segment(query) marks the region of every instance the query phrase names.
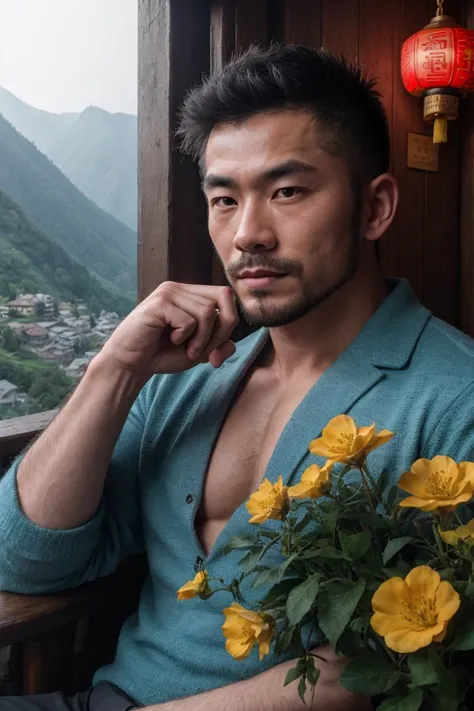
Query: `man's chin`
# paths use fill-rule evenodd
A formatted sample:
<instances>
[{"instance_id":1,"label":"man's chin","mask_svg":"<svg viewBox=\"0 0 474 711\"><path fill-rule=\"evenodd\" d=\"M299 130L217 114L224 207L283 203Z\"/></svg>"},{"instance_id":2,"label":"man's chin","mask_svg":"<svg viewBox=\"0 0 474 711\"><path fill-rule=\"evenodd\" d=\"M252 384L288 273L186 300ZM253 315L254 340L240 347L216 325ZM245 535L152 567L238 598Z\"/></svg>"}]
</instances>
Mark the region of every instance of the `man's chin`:
<instances>
[{"instance_id":1,"label":"man's chin","mask_svg":"<svg viewBox=\"0 0 474 711\"><path fill-rule=\"evenodd\" d=\"M248 305L240 301L240 310L243 317L248 324L253 327L258 328L264 327L269 328L275 328L287 325L296 321L310 311L311 305L300 303L288 303L280 306L263 302L255 304Z\"/></svg>"}]
</instances>

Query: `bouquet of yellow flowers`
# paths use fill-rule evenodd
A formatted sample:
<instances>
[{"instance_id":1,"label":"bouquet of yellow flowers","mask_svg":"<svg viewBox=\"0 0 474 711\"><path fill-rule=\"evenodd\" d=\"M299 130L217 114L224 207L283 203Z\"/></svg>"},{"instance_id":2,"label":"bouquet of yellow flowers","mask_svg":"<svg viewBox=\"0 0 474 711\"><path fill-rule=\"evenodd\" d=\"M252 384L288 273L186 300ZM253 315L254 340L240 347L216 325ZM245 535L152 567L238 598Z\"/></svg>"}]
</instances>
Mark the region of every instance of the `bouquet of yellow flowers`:
<instances>
[{"instance_id":1,"label":"bouquet of yellow flowers","mask_svg":"<svg viewBox=\"0 0 474 711\"><path fill-rule=\"evenodd\" d=\"M251 495L246 506L257 529L254 536L234 538L227 547L246 551L241 560L241 576L228 583L211 579L203 568L177 592L179 600L197 596L205 600L218 591L227 591L235 601L223 610L225 620L222 627L226 650L237 660L246 658L256 646L261 660L273 648L276 653L292 654L298 661L288 674L285 685L298 680L298 693L304 701L308 685L314 691L319 676L317 651L313 641L315 632L347 660L338 683L353 693L371 695L378 711L460 711L471 707L470 691L474 684L471 652L474 648L474 519L469 520L467 503L474 497L474 462L456 462L448 456L420 459L390 487L388 471L375 477L367 465L368 454L391 439L394 433L372 427L358 427L350 416L340 415L332 419L319 437L308 445L311 453L327 460L323 467L313 464L303 472L300 483L290 487L264 480L258 491ZM265 593L253 610L247 607L240 587L244 578L250 578L252 587L265 586ZM266 561L270 548L281 555L278 566ZM347 475L357 469L359 476Z\"/></svg>"}]
</instances>

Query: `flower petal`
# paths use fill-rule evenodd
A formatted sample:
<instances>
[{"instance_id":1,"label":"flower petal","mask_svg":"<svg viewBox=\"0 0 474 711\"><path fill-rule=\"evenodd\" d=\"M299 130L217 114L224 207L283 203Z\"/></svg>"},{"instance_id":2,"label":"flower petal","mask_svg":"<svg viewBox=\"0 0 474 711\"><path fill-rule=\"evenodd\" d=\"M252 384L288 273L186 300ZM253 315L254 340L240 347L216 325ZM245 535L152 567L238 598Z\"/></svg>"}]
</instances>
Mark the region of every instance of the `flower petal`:
<instances>
[{"instance_id":1,"label":"flower petal","mask_svg":"<svg viewBox=\"0 0 474 711\"><path fill-rule=\"evenodd\" d=\"M308 498L312 498L311 494L313 490L311 484L300 483L293 486L288 489L288 494L289 498L301 499Z\"/></svg>"},{"instance_id":2,"label":"flower petal","mask_svg":"<svg viewBox=\"0 0 474 711\"><path fill-rule=\"evenodd\" d=\"M405 578L405 582L413 596L422 598L433 601L435 600L437 591L440 586L441 579L438 572L426 565L422 565L412 569Z\"/></svg>"},{"instance_id":3,"label":"flower petal","mask_svg":"<svg viewBox=\"0 0 474 711\"><path fill-rule=\"evenodd\" d=\"M321 456L330 459L334 460L335 456L342 456L335 453L322 437L310 441L309 450L312 454Z\"/></svg>"},{"instance_id":4,"label":"flower petal","mask_svg":"<svg viewBox=\"0 0 474 711\"><path fill-rule=\"evenodd\" d=\"M267 640L259 643L259 659L261 662L265 655L268 655L270 652L270 646L268 641Z\"/></svg>"},{"instance_id":5,"label":"flower petal","mask_svg":"<svg viewBox=\"0 0 474 711\"><path fill-rule=\"evenodd\" d=\"M323 430L322 433L323 438L329 446L332 446L338 449L341 447L341 439L348 441L354 441L357 435L357 427L352 417L344 414L333 417Z\"/></svg>"},{"instance_id":6,"label":"flower petal","mask_svg":"<svg viewBox=\"0 0 474 711\"><path fill-rule=\"evenodd\" d=\"M399 577L393 577L381 584L372 597L372 607L375 612L385 613L391 615L396 614L406 596L406 588L405 581Z\"/></svg>"},{"instance_id":7,"label":"flower petal","mask_svg":"<svg viewBox=\"0 0 474 711\"><path fill-rule=\"evenodd\" d=\"M435 626L422 631L414 630L408 628L395 630L385 635L385 644L392 650L402 654L415 652L429 645L433 640L435 629L437 635L440 631L439 626Z\"/></svg>"},{"instance_id":8,"label":"flower petal","mask_svg":"<svg viewBox=\"0 0 474 711\"><path fill-rule=\"evenodd\" d=\"M426 484L431 473L431 461L427 459L419 459L412 464L411 470L403 473L398 482L398 487L415 496L422 496L426 497Z\"/></svg>"},{"instance_id":9,"label":"flower petal","mask_svg":"<svg viewBox=\"0 0 474 711\"><path fill-rule=\"evenodd\" d=\"M184 585L177 591L177 600L185 600L194 598L197 594L197 587L193 581L189 581Z\"/></svg>"},{"instance_id":10,"label":"flower petal","mask_svg":"<svg viewBox=\"0 0 474 711\"><path fill-rule=\"evenodd\" d=\"M425 499L415 496L408 496L400 501L399 504L400 507L408 507L417 508L421 510L429 511L433 511L437 509L440 505L439 501L435 499Z\"/></svg>"},{"instance_id":11,"label":"flower petal","mask_svg":"<svg viewBox=\"0 0 474 711\"><path fill-rule=\"evenodd\" d=\"M458 593L448 581L442 581L437 590L435 603L438 616L438 622L445 622L451 619L458 610L460 605L460 597Z\"/></svg>"},{"instance_id":12,"label":"flower petal","mask_svg":"<svg viewBox=\"0 0 474 711\"><path fill-rule=\"evenodd\" d=\"M254 642L246 641L242 640L228 639L227 638L225 646L226 651L236 660L240 661L248 657L254 645Z\"/></svg>"},{"instance_id":13,"label":"flower petal","mask_svg":"<svg viewBox=\"0 0 474 711\"><path fill-rule=\"evenodd\" d=\"M399 614L375 612L370 619L370 623L375 632L384 638L388 633L398 629L411 629L411 627L403 615Z\"/></svg>"},{"instance_id":14,"label":"flower petal","mask_svg":"<svg viewBox=\"0 0 474 711\"><path fill-rule=\"evenodd\" d=\"M396 434L386 429L382 429L376 436L372 443L366 448L366 452L369 453L375 449L381 446L391 440Z\"/></svg>"}]
</instances>

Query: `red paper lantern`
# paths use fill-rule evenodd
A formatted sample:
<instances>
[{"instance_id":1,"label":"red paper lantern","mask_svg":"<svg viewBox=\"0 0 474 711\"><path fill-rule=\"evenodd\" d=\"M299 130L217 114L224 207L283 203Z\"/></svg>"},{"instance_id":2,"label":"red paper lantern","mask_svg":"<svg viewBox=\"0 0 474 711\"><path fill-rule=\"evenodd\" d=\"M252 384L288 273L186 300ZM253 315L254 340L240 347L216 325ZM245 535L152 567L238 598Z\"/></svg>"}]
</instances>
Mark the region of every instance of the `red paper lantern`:
<instances>
[{"instance_id":1,"label":"red paper lantern","mask_svg":"<svg viewBox=\"0 0 474 711\"><path fill-rule=\"evenodd\" d=\"M434 122L433 142L438 143L447 141L447 121L458 118L460 98L470 91L474 91L474 31L463 28L455 22L453 18L442 13L443 0L438 0L438 13L425 28L413 35L405 41L402 48L401 63L402 80L407 91L418 97L424 96L424 117L427 122Z\"/></svg>"}]
</instances>

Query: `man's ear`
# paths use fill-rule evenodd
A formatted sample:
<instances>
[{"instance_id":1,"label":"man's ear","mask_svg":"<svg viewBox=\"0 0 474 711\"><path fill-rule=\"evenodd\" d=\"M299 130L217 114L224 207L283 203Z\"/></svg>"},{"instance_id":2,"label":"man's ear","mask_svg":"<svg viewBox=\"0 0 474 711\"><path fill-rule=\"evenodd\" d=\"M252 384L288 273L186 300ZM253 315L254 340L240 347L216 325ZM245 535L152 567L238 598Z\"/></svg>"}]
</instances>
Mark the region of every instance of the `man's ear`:
<instances>
[{"instance_id":1,"label":"man's ear","mask_svg":"<svg viewBox=\"0 0 474 711\"><path fill-rule=\"evenodd\" d=\"M366 195L365 206L362 229L362 236L369 241L376 241L387 231L393 220L398 206L399 196L399 191L397 183L394 177L388 173L384 173L372 181L369 186Z\"/></svg>"}]
</instances>

